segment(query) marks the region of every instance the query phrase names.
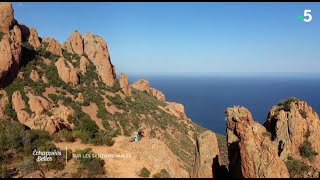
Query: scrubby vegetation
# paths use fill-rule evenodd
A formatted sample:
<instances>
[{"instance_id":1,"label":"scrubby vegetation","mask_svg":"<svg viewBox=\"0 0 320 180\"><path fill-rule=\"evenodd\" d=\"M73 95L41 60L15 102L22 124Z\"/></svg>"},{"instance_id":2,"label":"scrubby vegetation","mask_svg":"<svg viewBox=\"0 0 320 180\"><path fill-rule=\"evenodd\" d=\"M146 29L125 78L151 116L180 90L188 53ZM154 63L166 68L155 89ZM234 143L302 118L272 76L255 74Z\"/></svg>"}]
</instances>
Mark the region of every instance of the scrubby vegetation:
<instances>
[{"instance_id":1,"label":"scrubby vegetation","mask_svg":"<svg viewBox=\"0 0 320 180\"><path fill-rule=\"evenodd\" d=\"M263 132L262 135L266 137L269 137L271 141L272 135L270 132L266 131L267 132Z\"/></svg>"},{"instance_id":2,"label":"scrubby vegetation","mask_svg":"<svg viewBox=\"0 0 320 180\"><path fill-rule=\"evenodd\" d=\"M36 156L33 156L34 149L42 151L59 151L51 141L51 138L48 132L39 130L26 130L25 127L18 122L14 121L8 121L0 119L0 164L2 164L0 173L2 177L11 177L7 170L9 165L16 164L18 172L19 171L24 175L32 172L35 170L42 168L43 170L48 169L52 169L59 170L64 169L66 157L63 150L61 156L52 156L52 161L44 162L46 166L42 166L35 160ZM69 159L72 157L68 156L67 158Z\"/></svg>"},{"instance_id":3,"label":"scrubby vegetation","mask_svg":"<svg viewBox=\"0 0 320 180\"><path fill-rule=\"evenodd\" d=\"M3 36L6 34L4 32L0 32L0 41L1 43Z\"/></svg>"},{"instance_id":4,"label":"scrubby vegetation","mask_svg":"<svg viewBox=\"0 0 320 180\"><path fill-rule=\"evenodd\" d=\"M307 117L307 112L305 110L301 110L300 108L299 112L302 118L306 119Z\"/></svg>"},{"instance_id":5,"label":"scrubby vegetation","mask_svg":"<svg viewBox=\"0 0 320 180\"><path fill-rule=\"evenodd\" d=\"M138 176L146 178L150 176L150 172L147 168L143 167L140 171L138 175Z\"/></svg>"},{"instance_id":6,"label":"scrubby vegetation","mask_svg":"<svg viewBox=\"0 0 320 180\"><path fill-rule=\"evenodd\" d=\"M293 158L294 157L289 156L286 162L286 165L288 169L290 177L293 178L302 178L305 176L303 176L309 169L309 167L303 162Z\"/></svg>"},{"instance_id":7,"label":"scrubby vegetation","mask_svg":"<svg viewBox=\"0 0 320 180\"><path fill-rule=\"evenodd\" d=\"M319 155L318 154L318 153L314 151L312 147L310 142L307 140L305 140L300 146L300 155L305 158L308 158L309 160L313 160L315 156Z\"/></svg>"},{"instance_id":8,"label":"scrubby vegetation","mask_svg":"<svg viewBox=\"0 0 320 180\"><path fill-rule=\"evenodd\" d=\"M296 102L301 101L297 98L295 97L291 97L286 100L283 100L278 103L279 108L280 106L279 110L290 111L291 105L292 102Z\"/></svg>"},{"instance_id":9,"label":"scrubby vegetation","mask_svg":"<svg viewBox=\"0 0 320 180\"><path fill-rule=\"evenodd\" d=\"M158 171L157 173L153 175L153 178L170 178L170 176L169 172L165 169L161 169L159 173Z\"/></svg>"},{"instance_id":10,"label":"scrubby vegetation","mask_svg":"<svg viewBox=\"0 0 320 180\"><path fill-rule=\"evenodd\" d=\"M76 178L100 178L105 177L104 174L105 174L104 165L105 165L104 161L99 158L95 157L93 152L92 152L90 148L86 148L88 149L80 150L78 150L74 153L81 156L76 159L77 165L77 173L73 175Z\"/></svg>"}]
</instances>

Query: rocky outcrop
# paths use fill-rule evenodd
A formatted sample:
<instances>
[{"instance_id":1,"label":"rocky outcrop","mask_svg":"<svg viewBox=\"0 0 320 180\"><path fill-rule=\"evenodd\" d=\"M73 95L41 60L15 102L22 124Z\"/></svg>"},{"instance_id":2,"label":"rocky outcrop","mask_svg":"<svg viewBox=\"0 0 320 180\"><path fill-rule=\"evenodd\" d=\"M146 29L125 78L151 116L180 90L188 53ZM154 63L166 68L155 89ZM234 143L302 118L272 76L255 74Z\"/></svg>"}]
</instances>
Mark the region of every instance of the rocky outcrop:
<instances>
[{"instance_id":1,"label":"rocky outcrop","mask_svg":"<svg viewBox=\"0 0 320 180\"><path fill-rule=\"evenodd\" d=\"M4 89L0 89L0 118L4 118L5 117L5 113L4 112L5 108L9 102L8 96L6 91Z\"/></svg>"},{"instance_id":2,"label":"rocky outcrop","mask_svg":"<svg viewBox=\"0 0 320 180\"><path fill-rule=\"evenodd\" d=\"M0 32L9 32L11 26L14 19L14 11L12 6L11 3L7 2L0 2Z\"/></svg>"},{"instance_id":3,"label":"rocky outcrop","mask_svg":"<svg viewBox=\"0 0 320 180\"><path fill-rule=\"evenodd\" d=\"M4 34L6 35L3 35L2 40L0 42L0 57L1 61L0 66L0 80L9 72L11 65L12 67L13 62L13 58L11 52L11 47L9 42L9 38L10 38L8 34Z\"/></svg>"},{"instance_id":4,"label":"rocky outcrop","mask_svg":"<svg viewBox=\"0 0 320 180\"><path fill-rule=\"evenodd\" d=\"M15 91L12 96L12 105L13 109L17 112L22 110L26 107L25 102L22 97L21 93L19 91Z\"/></svg>"},{"instance_id":5,"label":"rocky outcrop","mask_svg":"<svg viewBox=\"0 0 320 180\"><path fill-rule=\"evenodd\" d=\"M121 87L123 91L126 96L131 96L131 87L129 85L128 76L126 74L122 73L121 73L120 77L120 81L119 84L120 82L120 87Z\"/></svg>"},{"instance_id":6,"label":"rocky outcrop","mask_svg":"<svg viewBox=\"0 0 320 180\"><path fill-rule=\"evenodd\" d=\"M133 88L141 91L146 92L151 95L155 97L157 99L161 101L165 101L165 96L161 91L154 88L150 87L149 81L142 78L140 78L140 79L134 82L131 86Z\"/></svg>"},{"instance_id":7,"label":"rocky outcrop","mask_svg":"<svg viewBox=\"0 0 320 180\"><path fill-rule=\"evenodd\" d=\"M161 91L154 88L150 88L149 90L149 94L150 94L155 97L159 100L161 101L165 101L165 96Z\"/></svg>"},{"instance_id":8,"label":"rocky outcrop","mask_svg":"<svg viewBox=\"0 0 320 180\"><path fill-rule=\"evenodd\" d=\"M186 114L185 113L184 106L182 104L174 102L166 102L167 106L166 107L173 115L179 118L187 118Z\"/></svg>"},{"instance_id":9,"label":"rocky outcrop","mask_svg":"<svg viewBox=\"0 0 320 180\"><path fill-rule=\"evenodd\" d=\"M149 92L150 86L149 81L146 80L142 78L138 80L131 85L132 87L138 90L143 91Z\"/></svg>"},{"instance_id":10,"label":"rocky outcrop","mask_svg":"<svg viewBox=\"0 0 320 180\"><path fill-rule=\"evenodd\" d=\"M21 32L18 26L15 25L12 30L11 30L3 35L1 40L0 43L0 57L1 61L0 66L0 87L4 87L4 84L9 81L15 77L20 67L21 55L21 45L22 39Z\"/></svg>"},{"instance_id":11,"label":"rocky outcrop","mask_svg":"<svg viewBox=\"0 0 320 180\"><path fill-rule=\"evenodd\" d=\"M40 78L38 72L34 70L32 70L29 76L29 78L35 82L39 81Z\"/></svg>"},{"instance_id":12,"label":"rocky outcrop","mask_svg":"<svg viewBox=\"0 0 320 180\"><path fill-rule=\"evenodd\" d=\"M83 45L83 41L81 33L78 31L74 31L69 38L63 45L63 49L67 50L70 53L77 54L81 56L83 53L84 48Z\"/></svg>"},{"instance_id":13,"label":"rocky outcrop","mask_svg":"<svg viewBox=\"0 0 320 180\"><path fill-rule=\"evenodd\" d=\"M319 139L320 135L320 122L318 114L305 102L300 100L292 98L288 100L283 102L276 106L273 106L264 125L272 134L274 140L277 144L278 150L278 154L283 160L287 160L287 156L300 157L300 147L306 140L310 142L312 148L315 152L320 153L320 143ZM314 160L309 163L314 167L320 170L320 156L316 155Z\"/></svg>"},{"instance_id":14,"label":"rocky outcrop","mask_svg":"<svg viewBox=\"0 0 320 180\"><path fill-rule=\"evenodd\" d=\"M19 65L20 65L21 57L21 49L22 37L20 28L19 28L16 24L10 32L10 38L12 42L11 44L10 42L11 47L11 51L13 59L15 63L13 63L17 66L11 68L15 68L14 72L18 71Z\"/></svg>"},{"instance_id":15,"label":"rocky outcrop","mask_svg":"<svg viewBox=\"0 0 320 180\"><path fill-rule=\"evenodd\" d=\"M258 178L285 177L289 177L289 173L285 164L278 156L277 146L271 139L268 135L269 134L263 126L253 120L251 113L245 108L238 106L226 109L227 123L227 138L229 162L230 162L229 167L230 176L233 177Z\"/></svg>"},{"instance_id":16,"label":"rocky outcrop","mask_svg":"<svg viewBox=\"0 0 320 180\"><path fill-rule=\"evenodd\" d=\"M36 49L40 47L41 45L38 34L37 30L34 28L30 28L29 31L28 42Z\"/></svg>"},{"instance_id":17,"label":"rocky outcrop","mask_svg":"<svg viewBox=\"0 0 320 180\"><path fill-rule=\"evenodd\" d=\"M212 131L208 130L199 135L197 138L196 150L195 151L195 157L193 167L191 174L190 173L191 178L215 178L218 170L219 164L218 158L219 154L218 142L216 136Z\"/></svg>"},{"instance_id":18,"label":"rocky outcrop","mask_svg":"<svg viewBox=\"0 0 320 180\"><path fill-rule=\"evenodd\" d=\"M44 37L42 41L48 44L47 49L46 47L46 51L48 51L56 55L62 56L62 48L60 44L56 39L48 37L45 38Z\"/></svg>"},{"instance_id":19,"label":"rocky outcrop","mask_svg":"<svg viewBox=\"0 0 320 180\"><path fill-rule=\"evenodd\" d=\"M79 67L80 71L83 75L87 72L88 64L89 66L89 62L83 55L80 59L80 63Z\"/></svg>"},{"instance_id":20,"label":"rocky outcrop","mask_svg":"<svg viewBox=\"0 0 320 180\"><path fill-rule=\"evenodd\" d=\"M29 95L29 99L28 103L30 107L31 111L35 113L35 115L40 115L44 113L46 111L50 110L52 107L52 105L44 98L40 96Z\"/></svg>"},{"instance_id":21,"label":"rocky outcrop","mask_svg":"<svg viewBox=\"0 0 320 180\"><path fill-rule=\"evenodd\" d=\"M65 82L68 83L72 83L73 85L77 85L79 81L76 69L73 66L70 62L61 57L61 59L60 57L56 63L55 61L55 65L57 68L59 77Z\"/></svg>"},{"instance_id":22,"label":"rocky outcrop","mask_svg":"<svg viewBox=\"0 0 320 180\"><path fill-rule=\"evenodd\" d=\"M96 67L98 75L100 76L102 81L108 86L113 86L116 75L114 67L111 62L110 57L110 55L108 51L107 44L103 38L99 36L91 34L92 33L86 33L84 39L84 52L85 52Z\"/></svg>"}]
</instances>

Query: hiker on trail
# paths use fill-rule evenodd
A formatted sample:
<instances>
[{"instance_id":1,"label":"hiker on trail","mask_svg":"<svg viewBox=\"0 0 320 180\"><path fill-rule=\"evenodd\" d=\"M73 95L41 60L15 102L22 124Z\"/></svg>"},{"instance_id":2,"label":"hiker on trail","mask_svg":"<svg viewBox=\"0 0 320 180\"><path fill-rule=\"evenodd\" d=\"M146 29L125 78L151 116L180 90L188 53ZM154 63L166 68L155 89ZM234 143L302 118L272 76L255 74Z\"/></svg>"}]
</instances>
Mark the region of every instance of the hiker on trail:
<instances>
[{"instance_id":1,"label":"hiker on trail","mask_svg":"<svg viewBox=\"0 0 320 180\"><path fill-rule=\"evenodd\" d=\"M140 130L134 132L134 136L133 136L131 141L140 141L143 136L144 138L144 133L142 129L138 129Z\"/></svg>"}]
</instances>

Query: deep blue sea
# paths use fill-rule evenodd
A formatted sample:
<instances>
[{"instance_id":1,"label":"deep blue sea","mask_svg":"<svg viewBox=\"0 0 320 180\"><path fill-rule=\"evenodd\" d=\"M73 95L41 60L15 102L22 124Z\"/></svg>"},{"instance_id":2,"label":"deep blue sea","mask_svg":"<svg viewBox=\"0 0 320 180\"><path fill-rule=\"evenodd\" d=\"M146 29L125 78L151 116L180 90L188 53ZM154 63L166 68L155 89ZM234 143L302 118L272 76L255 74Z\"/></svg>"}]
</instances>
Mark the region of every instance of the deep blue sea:
<instances>
[{"instance_id":1,"label":"deep blue sea","mask_svg":"<svg viewBox=\"0 0 320 180\"><path fill-rule=\"evenodd\" d=\"M131 83L142 77L149 80L151 86L162 91L166 96L166 100L182 103L185 107L186 114L195 122L211 130L222 134L226 134L225 111L227 107L231 107L235 105L240 105L244 106L250 110L255 120L264 123L267 117L269 111L272 106L277 104L281 100L294 96L306 101L318 114L320 111L320 74L315 73L313 74L280 74L234 74L231 75L222 73L218 74L197 75L191 74L164 74L160 75L150 74L129 74L129 81Z\"/></svg>"}]
</instances>

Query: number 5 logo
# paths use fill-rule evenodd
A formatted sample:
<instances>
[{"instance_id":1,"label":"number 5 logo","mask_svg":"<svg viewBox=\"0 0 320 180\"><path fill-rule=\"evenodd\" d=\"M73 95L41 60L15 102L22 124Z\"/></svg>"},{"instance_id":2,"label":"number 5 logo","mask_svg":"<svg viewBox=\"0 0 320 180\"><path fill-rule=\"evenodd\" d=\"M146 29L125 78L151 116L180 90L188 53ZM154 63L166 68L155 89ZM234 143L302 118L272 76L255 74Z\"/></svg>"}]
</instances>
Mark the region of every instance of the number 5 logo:
<instances>
[{"instance_id":1,"label":"number 5 logo","mask_svg":"<svg viewBox=\"0 0 320 180\"><path fill-rule=\"evenodd\" d=\"M311 22L312 18L312 14L311 16L310 12L311 14L311 10L304 10L304 16L307 17L305 16L309 17L306 19L305 17L304 21L307 22Z\"/></svg>"}]
</instances>

